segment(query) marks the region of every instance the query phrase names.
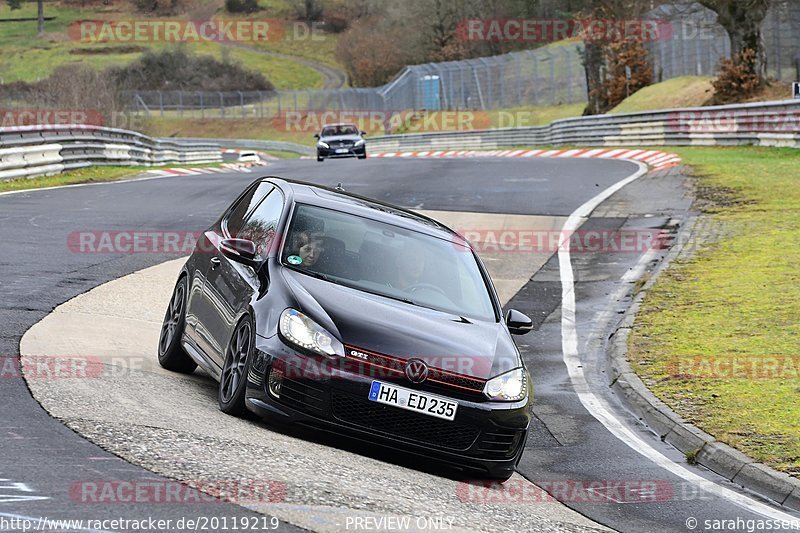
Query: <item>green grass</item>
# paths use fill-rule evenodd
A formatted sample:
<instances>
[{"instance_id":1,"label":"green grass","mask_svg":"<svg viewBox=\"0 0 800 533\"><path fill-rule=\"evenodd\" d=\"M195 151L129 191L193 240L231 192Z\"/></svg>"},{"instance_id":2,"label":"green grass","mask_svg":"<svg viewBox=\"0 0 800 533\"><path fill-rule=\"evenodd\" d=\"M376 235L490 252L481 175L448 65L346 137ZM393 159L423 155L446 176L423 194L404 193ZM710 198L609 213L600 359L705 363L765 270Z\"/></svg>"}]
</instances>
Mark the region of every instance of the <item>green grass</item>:
<instances>
[{"instance_id":1,"label":"green grass","mask_svg":"<svg viewBox=\"0 0 800 533\"><path fill-rule=\"evenodd\" d=\"M773 467L800 477L800 271L800 177L800 150L753 148L671 148L700 173L700 196L709 202L706 215L726 236L704 248L691 259L675 262L659 279L646 296L631 336L629 357L634 368L657 396L688 420L720 440Z\"/></svg>"},{"instance_id":2,"label":"green grass","mask_svg":"<svg viewBox=\"0 0 800 533\"><path fill-rule=\"evenodd\" d=\"M45 35L41 38L36 37L36 22L0 23L0 48L2 55L0 66L0 82L26 81L31 82L46 78L57 66L73 63L82 63L98 69L110 66L130 63L139 57L140 53L107 53L96 55L77 55L76 50L97 48L112 48L131 45L159 49L173 45L165 43L102 43L90 44L71 41L66 31L71 21L83 19L111 18L120 19L140 18L140 16L122 11L83 10L47 3L44 13L57 19L45 22ZM284 90L322 88L324 81L323 76L312 68L293 61L268 56L244 49L224 46L216 43L187 43L186 48L192 52L208 54L220 58L225 54L232 60L240 62L250 69L261 73L279 89ZM4 1L0 6L0 18L36 17L36 3L25 2L22 9L11 11ZM282 51L290 55L308 55L310 51L308 44L284 43L274 43ZM335 37L327 35L322 43L314 42L322 50L332 51L335 46ZM323 54L326 59L332 61L332 55Z\"/></svg>"},{"instance_id":3,"label":"green grass","mask_svg":"<svg viewBox=\"0 0 800 533\"><path fill-rule=\"evenodd\" d=\"M672 79L643 88L630 96L612 110L611 113L628 113L680 107L690 107L701 106L712 97L714 93L710 77L698 77L686 76Z\"/></svg>"},{"instance_id":4,"label":"green grass","mask_svg":"<svg viewBox=\"0 0 800 533\"><path fill-rule=\"evenodd\" d=\"M66 172L57 175L32 178L22 178L10 181L0 182L0 192L4 192L85 183L114 181L135 175L159 167L128 167L106 166L95 166Z\"/></svg>"},{"instance_id":5,"label":"green grass","mask_svg":"<svg viewBox=\"0 0 800 533\"><path fill-rule=\"evenodd\" d=\"M250 139L284 141L313 146L316 142L312 132L287 132L273 126L270 119L248 118L243 119L191 118L158 117L154 116L146 120L145 134L156 137L195 137L218 138Z\"/></svg>"},{"instance_id":6,"label":"green grass","mask_svg":"<svg viewBox=\"0 0 800 533\"><path fill-rule=\"evenodd\" d=\"M5 192L77 184L115 181L133 176L148 171L157 170L164 167L154 166L105 166L99 165L68 171L57 175L32 178L21 178L9 181L0 181L0 192ZM223 163L205 163L192 165L168 165L169 168L211 167L219 167Z\"/></svg>"}]
</instances>

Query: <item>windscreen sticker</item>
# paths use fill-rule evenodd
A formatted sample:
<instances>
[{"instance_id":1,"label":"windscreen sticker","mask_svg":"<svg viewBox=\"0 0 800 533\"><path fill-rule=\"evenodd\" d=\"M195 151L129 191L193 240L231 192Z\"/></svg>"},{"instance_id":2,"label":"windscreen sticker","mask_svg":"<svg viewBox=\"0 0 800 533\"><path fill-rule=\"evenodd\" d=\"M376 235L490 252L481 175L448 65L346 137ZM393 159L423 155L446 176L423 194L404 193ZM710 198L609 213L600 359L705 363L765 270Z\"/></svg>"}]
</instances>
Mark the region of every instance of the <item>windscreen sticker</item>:
<instances>
[{"instance_id":1,"label":"windscreen sticker","mask_svg":"<svg viewBox=\"0 0 800 533\"><path fill-rule=\"evenodd\" d=\"M288 262L293 265L298 265L302 263L303 261L301 257L296 255L292 255L287 258Z\"/></svg>"}]
</instances>

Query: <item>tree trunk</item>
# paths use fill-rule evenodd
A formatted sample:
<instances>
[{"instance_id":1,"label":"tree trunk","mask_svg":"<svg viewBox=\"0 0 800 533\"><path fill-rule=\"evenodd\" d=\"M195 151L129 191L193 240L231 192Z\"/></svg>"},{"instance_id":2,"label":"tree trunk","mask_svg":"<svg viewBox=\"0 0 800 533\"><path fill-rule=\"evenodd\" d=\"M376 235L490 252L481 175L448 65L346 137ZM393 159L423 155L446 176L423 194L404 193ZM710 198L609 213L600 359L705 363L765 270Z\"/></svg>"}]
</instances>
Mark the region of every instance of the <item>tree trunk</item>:
<instances>
[{"instance_id":1,"label":"tree trunk","mask_svg":"<svg viewBox=\"0 0 800 533\"><path fill-rule=\"evenodd\" d=\"M600 114L605 107L605 101L602 89L603 82L602 75L602 69L604 61L603 47L596 41L588 40L584 42L584 50L583 63L587 85L588 103L582 115L589 115Z\"/></svg>"},{"instance_id":2,"label":"tree trunk","mask_svg":"<svg viewBox=\"0 0 800 533\"><path fill-rule=\"evenodd\" d=\"M588 102L583 114L588 115L601 114L607 105L603 88L603 68L605 63L604 50L605 43L589 37L584 39L584 46L583 63L587 86ZM595 20L602 20L607 10L603 0L592 0L589 7L588 18Z\"/></svg>"},{"instance_id":3,"label":"tree trunk","mask_svg":"<svg viewBox=\"0 0 800 533\"><path fill-rule=\"evenodd\" d=\"M718 14L718 22L728 33L731 43L731 56L734 57L746 49L753 49L756 53L756 64L753 71L762 81L766 79L767 73L767 59L761 31L761 27L771 3L771 0L756 0L745 2L738 0L722 0L708 1L700 2Z\"/></svg>"},{"instance_id":4,"label":"tree trunk","mask_svg":"<svg viewBox=\"0 0 800 533\"><path fill-rule=\"evenodd\" d=\"M38 35L42 35L44 32L44 9L43 0L37 0L37 8L38 14L37 31Z\"/></svg>"}]
</instances>

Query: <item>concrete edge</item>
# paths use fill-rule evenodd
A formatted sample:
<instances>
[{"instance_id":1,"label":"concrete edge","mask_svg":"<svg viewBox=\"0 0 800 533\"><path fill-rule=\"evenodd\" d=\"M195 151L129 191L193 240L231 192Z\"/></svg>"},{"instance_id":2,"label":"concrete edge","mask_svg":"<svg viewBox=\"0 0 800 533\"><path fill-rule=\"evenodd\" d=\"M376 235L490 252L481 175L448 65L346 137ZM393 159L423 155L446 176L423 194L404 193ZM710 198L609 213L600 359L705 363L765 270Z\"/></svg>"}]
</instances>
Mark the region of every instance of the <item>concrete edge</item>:
<instances>
[{"instance_id":1,"label":"concrete edge","mask_svg":"<svg viewBox=\"0 0 800 533\"><path fill-rule=\"evenodd\" d=\"M688 242L697 219L697 215L690 215L677 234L677 245L673 247L645 284L640 292L634 296L632 305L627 309L621 320L609 337L606 347L606 357L612 389L624 399L629 409L650 429L661 438L688 456L693 456L692 462L701 465L750 491L766 497L792 510L800 511L800 480L756 461L738 450L718 441L712 436L686 421L653 394L632 369L627 359L627 342L637 313L646 294L662 272L683 252L684 244Z\"/></svg>"}]
</instances>

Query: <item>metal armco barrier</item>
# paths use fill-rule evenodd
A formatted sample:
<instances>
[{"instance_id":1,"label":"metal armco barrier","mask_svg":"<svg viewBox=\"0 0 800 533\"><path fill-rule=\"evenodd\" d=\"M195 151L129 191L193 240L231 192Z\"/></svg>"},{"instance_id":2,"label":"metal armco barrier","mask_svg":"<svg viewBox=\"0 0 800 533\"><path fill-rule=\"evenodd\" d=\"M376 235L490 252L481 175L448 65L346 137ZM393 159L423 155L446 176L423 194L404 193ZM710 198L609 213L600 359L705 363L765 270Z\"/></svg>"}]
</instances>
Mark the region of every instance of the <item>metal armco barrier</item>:
<instances>
[{"instance_id":1,"label":"metal armco barrier","mask_svg":"<svg viewBox=\"0 0 800 533\"><path fill-rule=\"evenodd\" d=\"M240 139L212 139L210 140L222 148L233 149L246 149L268 151L279 151L295 153L302 155L314 155L315 151L313 147L290 142L262 140ZM195 138L182 138L181 140L185 142L194 142L209 141L209 139Z\"/></svg>"},{"instance_id":2,"label":"metal armco barrier","mask_svg":"<svg viewBox=\"0 0 800 533\"><path fill-rule=\"evenodd\" d=\"M95 126L75 125L40 125L11 128L0 128L0 182L18 178L57 174L63 171L95 165L114 165L153 166L169 164L203 164L223 161L219 144L209 140L188 141L184 140L154 139L137 132Z\"/></svg>"},{"instance_id":3,"label":"metal armco barrier","mask_svg":"<svg viewBox=\"0 0 800 533\"><path fill-rule=\"evenodd\" d=\"M368 141L369 151L493 149L518 146L685 146L693 145L716 146L750 145L800 148L800 100L708 107L674 109L627 114L590 116L557 120L546 126L396 135L377 137Z\"/></svg>"}]
</instances>

